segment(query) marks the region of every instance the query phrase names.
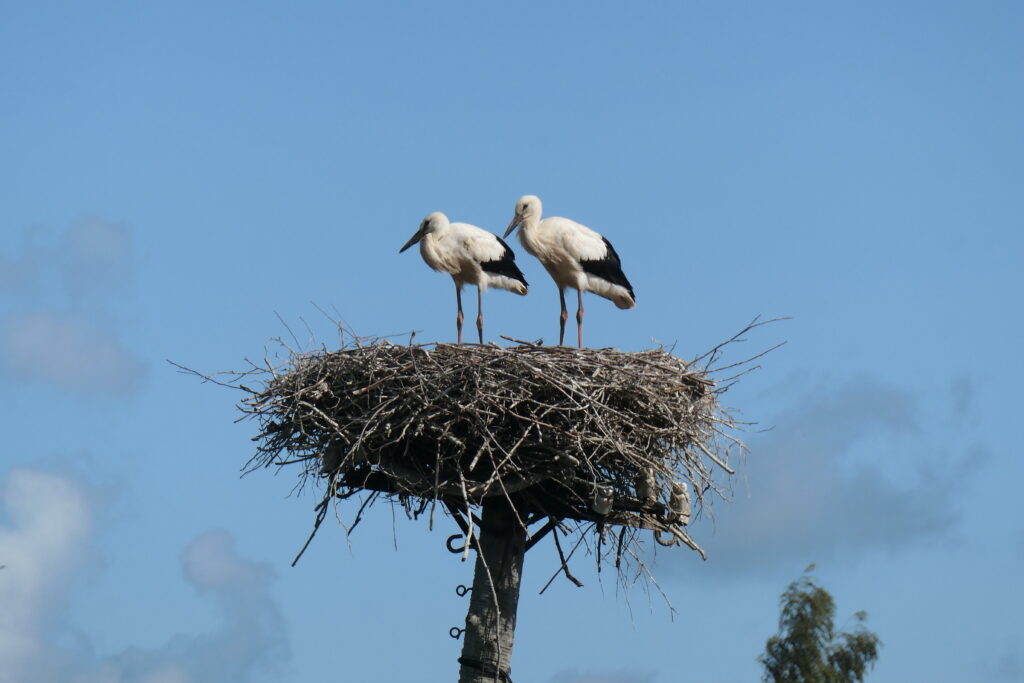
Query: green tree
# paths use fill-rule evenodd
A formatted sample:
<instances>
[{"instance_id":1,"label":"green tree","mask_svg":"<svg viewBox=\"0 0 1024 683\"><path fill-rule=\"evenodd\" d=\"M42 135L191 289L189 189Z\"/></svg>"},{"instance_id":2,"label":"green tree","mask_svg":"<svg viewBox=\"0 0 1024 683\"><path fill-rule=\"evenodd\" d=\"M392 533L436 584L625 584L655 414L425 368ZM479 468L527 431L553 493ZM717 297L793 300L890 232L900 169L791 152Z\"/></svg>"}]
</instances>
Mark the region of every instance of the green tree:
<instances>
[{"instance_id":1,"label":"green tree","mask_svg":"<svg viewBox=\"0 0 1024 683\"><path fill-rule=\"evenodd\" d=\"M882 644L879 638L864 626L867 616L863 610L854 614L853 619L857 622L852 631L836 633L834 627L835 604L831 595L816 583L811 573L816 565L810 564L799 579L791 583L780 598L781 612L779 623L779 633L768 640L765 653L758 658L765 670L762 680L766 683L845 683L862 682L868 668L873 666L878 657L878 649Z\"/></svg>"}]
</instances>

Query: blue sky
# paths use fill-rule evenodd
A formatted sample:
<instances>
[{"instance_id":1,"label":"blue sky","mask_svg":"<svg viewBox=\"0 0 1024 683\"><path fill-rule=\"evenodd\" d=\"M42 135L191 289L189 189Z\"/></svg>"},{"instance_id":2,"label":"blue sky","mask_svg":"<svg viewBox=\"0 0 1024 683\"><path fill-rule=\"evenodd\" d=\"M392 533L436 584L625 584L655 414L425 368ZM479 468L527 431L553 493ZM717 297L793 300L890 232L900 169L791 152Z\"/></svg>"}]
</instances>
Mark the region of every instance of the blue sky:
<instances>
[{"instance_id":1,"label":"blue sky","mask_svg":"<svg viewBox=\"0 0 1024 683\"><path fill-rule=\"evenodd\" d=\"M749 435L750 454L733 484L734 496L693 528L711 557L661 552L654 571L680 613L673 622L661 602L578 565L583 590L561 581L537 596L556 565L542 545L528 555L513 668L516 680L556 683L651 683L758 680L757 656L776 627L778 594L811 561L837 601L840 621L861 608L885 644L871 681L1024 679L1023 596L1011 579L1024 570L1018 455L1024 188L1024 10L1016 3L553 3L479 4L59 3L37 2L0 8L0 390L5 437L0 454L0 683L195 683L243 681L451 680L460 646L446 632L463 621L466 602L453 592L472 569L444 550L447 527L430 532L379 507L349 540L338 525L325 526L296 569L288 566L312 524L313 494L291 495L295 473L238 475L251 453L254 424L235 424L234 395L176 373L165 358L211 372L274 352L267 339L287 334L278 314L306 341L332 344L336 331L316 307L335 309L358 334L454 339L452 284L400 248L431 210L500 232L521 193L538 193L550 215L567 215L611 238L637 291L639 308L624 312L597 298L587 304L587 344L635 350L666 342L690 357L728 337L756 315L793 317L751 335L751 351L789 340L726 397L745 417L773 430ZM537 261L520 252L531 295L487 294L486 334L552 341L557 333L558 296Z\"/></svg>"}]
</instances>

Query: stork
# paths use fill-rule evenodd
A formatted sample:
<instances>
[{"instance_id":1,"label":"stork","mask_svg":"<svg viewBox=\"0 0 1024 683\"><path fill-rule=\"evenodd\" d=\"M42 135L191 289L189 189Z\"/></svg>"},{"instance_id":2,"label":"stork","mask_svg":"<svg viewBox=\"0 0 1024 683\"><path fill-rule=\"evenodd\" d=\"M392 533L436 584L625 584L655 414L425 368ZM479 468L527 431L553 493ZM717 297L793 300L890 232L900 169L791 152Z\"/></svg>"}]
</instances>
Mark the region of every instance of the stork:
<instances>
[{"instance_id":1,"label":"stork","mask_svg":"<svg viewBox=\"0 0 1024 683\"><path fill-rule=\"evenodd\" d=\"M464 223L451 223L444 213L434 212L425 217L418 230L400 250L400 254L419 241L422 259L434 270L450 274L455 284L458 304L457 325L458 345L462 344L463 315L461 293L463 284L476 284L478 291L478 308L477 325L479 340L483 344L482 292L491 287L508 290L520 295L527 295L528 284L520 270L516 265L514 253L501 238L476 226Z\"/></svg>"},{"instance_id":2,"label":"stork","mask_svg":"<svg viewBox=\"0 0 1024 683\"><path fill-rule=\"evenodd\" d=\"M600 234L577 222L561 217L551 217L541 220L542 206L540 199L532 194L519 197L515 207L515 214L503 237L507 237L520 225L519 239L525 249L539 260L558 286L561 304L559 346L564 343L565 324L568 317L564 293L565 287L576 288L578 297L577 321L578 327L578 345L582 349L583 291L589 291L612 301L620 309L633 308L637 304L632 287L622 270L620 258L609 241Z\"/></svg>"}]
</instances>

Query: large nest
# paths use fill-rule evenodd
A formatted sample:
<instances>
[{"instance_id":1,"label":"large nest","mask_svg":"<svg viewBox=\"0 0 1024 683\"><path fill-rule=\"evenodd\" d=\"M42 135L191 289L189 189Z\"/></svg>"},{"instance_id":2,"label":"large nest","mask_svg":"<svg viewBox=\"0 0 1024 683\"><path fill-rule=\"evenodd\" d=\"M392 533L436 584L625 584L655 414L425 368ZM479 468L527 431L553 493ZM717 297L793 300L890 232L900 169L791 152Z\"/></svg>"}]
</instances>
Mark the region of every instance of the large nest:
<instances>
[{"instance_id":1,"label":"large nest","mask_svg":"<svg viewBox=\"0 0 1024 683\"><path fill-rule=\"evenodd\" d=\"M734 473L729 464L743 444L733 435L736 425L717 400L733 378L713 380L715 370L708 367L718 357L721 345L690 364L662 349L635 352L545 347L523 342L516 346L397 345L385 341L357 342L338 351L292 352L284 367L263 369L265 384L241 403L241 410L259 421L258 450L246 469L301 463L303 482L313 478L327 482L316 525L322 521L329 502L368 492L348 526L351 530L369 505L382 496L400 503L413 518L440 502L471 535L474 509L491 496L509 499L525 527L542 518L566 532L568 521L578 529L619 525L636 539L636 529L652 529L663 546L681 542L703 553L683 529L690 517L691 493L699 514L711 493L721 493L716 472ZM621 560L624 537L620 533L616 561Z\"/></svg>"}]
</instances>

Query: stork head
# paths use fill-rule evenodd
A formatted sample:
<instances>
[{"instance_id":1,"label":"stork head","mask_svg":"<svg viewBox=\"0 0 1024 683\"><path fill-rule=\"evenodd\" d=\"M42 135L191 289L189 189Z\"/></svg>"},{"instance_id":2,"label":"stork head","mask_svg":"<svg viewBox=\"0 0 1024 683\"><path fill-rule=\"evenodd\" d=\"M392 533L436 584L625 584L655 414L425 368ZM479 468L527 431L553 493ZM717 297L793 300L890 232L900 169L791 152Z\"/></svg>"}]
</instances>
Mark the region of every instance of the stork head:
<instances>
[{"instance_id":1,"label":"stork head","mask_svg":"<svg viewBox=\"0 0 1024 683\"><path fill-rule=\"evenodd\" d=\"M515 228L522 224L525 220L540 218L542 207L540 199L534 195L524 195L517 200L515 207L515 214L506 231L502 237L508 237Z\"/></svg>"},{"instance_id":2,"label":"stork head","mask_svg":"<svg viewBox=\"0 0 1024 683\"><path fill-rule=\"evenodd\" d=\"M440 229L449 223L447 217L442 212L433 212L425 217L421 223L417 231L401 249L399 253L403 252L413 245L420 241L425 236Z\"/></svg>"}]
</instances>

